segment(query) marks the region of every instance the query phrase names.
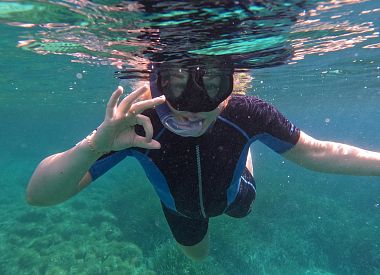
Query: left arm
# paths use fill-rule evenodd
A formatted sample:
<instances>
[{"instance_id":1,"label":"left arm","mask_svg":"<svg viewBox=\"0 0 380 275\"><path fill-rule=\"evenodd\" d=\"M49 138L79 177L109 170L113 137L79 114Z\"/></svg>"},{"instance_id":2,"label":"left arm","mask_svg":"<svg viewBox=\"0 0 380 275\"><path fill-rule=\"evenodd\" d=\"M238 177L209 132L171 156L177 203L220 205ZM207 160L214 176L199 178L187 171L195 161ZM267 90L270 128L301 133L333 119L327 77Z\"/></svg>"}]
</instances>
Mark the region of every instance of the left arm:
<instances>
[{"instance_id":1,"label":"left arm","mask_svg":"<svg viewBox=\"0 0 380 275\"><path fill-rule=\"evenodd\" d=\"M328 141L317 140L301 131L299 139L297 143L293 148L282 154L285 158L294 162L306 168L320 172L355 175L370 176L380 176L380 153L366 150L345 144Z\"/></svg>"}]
</instances>

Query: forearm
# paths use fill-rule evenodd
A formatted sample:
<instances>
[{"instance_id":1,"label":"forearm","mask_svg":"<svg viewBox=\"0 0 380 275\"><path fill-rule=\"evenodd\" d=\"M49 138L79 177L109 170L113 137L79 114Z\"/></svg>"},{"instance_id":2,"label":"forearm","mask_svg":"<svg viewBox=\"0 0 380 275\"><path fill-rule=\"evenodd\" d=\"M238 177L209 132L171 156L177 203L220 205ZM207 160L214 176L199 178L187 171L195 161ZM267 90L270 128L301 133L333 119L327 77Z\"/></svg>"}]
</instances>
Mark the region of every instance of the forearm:
<instances>
[{"instance_id":1,"label":"forearm","mask_svg":"<svg viewBox=\"0 0 380 275\"><path fill-rule=\"evenodd\" d=\"M344 174L370 176L380 176L380 153L366 150L345 144L328 141L322 141L314 139L302 132L300 140L294 148L284 154L285 157L309 169L322 172Z\"/></svg>"},{"instance_id":2,"label":"forearm","mask_svg":"<svg viewBox=\"0 0 380 275\"><path fill-rule=\"evenodd\" d=\"M147 87L144 86L131 93L120 101L120 98L123 92L123 88L119 86L111 96L107 104L105 118L101 125L87 138L69 150L49 157L43 160L38 166L31 178L27 188L27 199L30 204L37 205L50 205L59 203L69 198L80 191L92 181L92 177L88 171L100 156L108 152L122 151L131 147L139 147L149 149L160 149L160 143L153 139L153 128L150 119L142 114L144 110L154 107L165 102L165 97L163 96L148 100L137 100L147 92ZM99 176L104 173L128 155L126 151L109 162L101 162L100 167L94 167L99 171L95 174L92 170L94 177ZM142 126L145 132L145 136L136 135L135 128L136 124Z\"/></svg>"},{"instance_id":3,"label":"forearm","mask_svg":"<svg viewBox=\"0 0 380 275\"><path fill-rule=\"evenodd\" d=\"M100 153L93 151L85 140L67 151L50 156L43 160L38 166L32 176L28 184L27 191L27 199L30 204L44 206L56 204L66 200L77 193L92 180L87 172L91 166L101 155Z\"/></svg>"}]
</instances>

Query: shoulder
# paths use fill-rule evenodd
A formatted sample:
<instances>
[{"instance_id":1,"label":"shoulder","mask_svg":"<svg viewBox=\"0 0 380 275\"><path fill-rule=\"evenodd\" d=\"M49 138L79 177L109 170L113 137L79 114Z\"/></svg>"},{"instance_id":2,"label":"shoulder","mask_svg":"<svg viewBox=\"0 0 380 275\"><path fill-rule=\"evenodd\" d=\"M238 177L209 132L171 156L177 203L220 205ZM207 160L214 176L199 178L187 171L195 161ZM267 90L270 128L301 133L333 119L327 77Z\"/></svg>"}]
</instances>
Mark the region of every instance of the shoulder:
<instances>
[{"instance_id":1,"label":"shoulder","mask_svg":"<svg viewBox=\"0 0 380 275\"><path fill-rule=\"evenodd\" d=\"M258 134L266 133L273 137L275 137L279 140L285 141L290 144L294 144L297 142L299 135L299 129L293 124L279 111L271 104L255 96L235 95L230 98L225 110L221 114L222 117L237 125L252 137Z\"/></svg>"},{"instance_id":2,"label":"shoulder","mask_svg":"<svg viewBox=\"0 0 380 275\"><path fill-rule=\"evenodd\" d=\"M264 101L255 96L242 95L238 94L234 94L232 95L231 95L228 102L227 107L233 107L231 108L238 106L245 105L256 104L254 103L264 102Z\"/></svg>"},{"instance_id":3,"label":"shoulder","mask_svg":"<svg viewBox=\"0 0 380 275\"><path fill-rule=\"evenodd\" d=\"M256 118L261 118L273 115L273 113L278 113L274 106L263 100L255 96L239 95L232 95L229 99L227 105L223 111L224 115L234 117L242 117L246 118L248 116L253 116Z\"/></svg>"}]
</instances>

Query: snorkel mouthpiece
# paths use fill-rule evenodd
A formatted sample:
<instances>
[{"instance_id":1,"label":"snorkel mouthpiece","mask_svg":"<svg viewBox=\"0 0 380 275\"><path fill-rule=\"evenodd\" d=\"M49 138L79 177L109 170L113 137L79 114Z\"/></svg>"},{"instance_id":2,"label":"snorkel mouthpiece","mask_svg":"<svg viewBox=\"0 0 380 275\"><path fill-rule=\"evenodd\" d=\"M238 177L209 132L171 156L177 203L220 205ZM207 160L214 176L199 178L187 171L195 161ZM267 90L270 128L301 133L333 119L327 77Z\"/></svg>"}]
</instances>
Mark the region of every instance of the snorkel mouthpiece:
<instances>
[{"instance_id":1,"label":"snorkel mouthpiece","mask_svg":"<svg viewBox=\"0 0 380 275\"><path fill-rule=\"evenodd\" d=\"M185 137L194 137L198 136L198 135L202 129L203 125L203 120L191 121L189 120L185 121L181 121L176 118L173 114L169 113L170 114L164 114L161 116L159 115L160 119L162 123L167 129L176 134Z\"/></svg>"}]
</instances>

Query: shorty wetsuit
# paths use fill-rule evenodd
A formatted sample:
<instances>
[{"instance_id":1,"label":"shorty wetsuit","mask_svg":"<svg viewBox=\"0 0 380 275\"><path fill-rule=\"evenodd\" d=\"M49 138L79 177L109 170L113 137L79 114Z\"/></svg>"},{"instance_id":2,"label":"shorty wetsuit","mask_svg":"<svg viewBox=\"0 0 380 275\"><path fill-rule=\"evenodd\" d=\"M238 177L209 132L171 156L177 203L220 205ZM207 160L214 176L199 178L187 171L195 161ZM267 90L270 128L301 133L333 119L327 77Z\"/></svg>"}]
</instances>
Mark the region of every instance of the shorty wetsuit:
<instances>
[{"instance_id":1,"label":"shorty wetsuit","mask_svg":"<svg viewBox=\"0 0 380 275\"><path fill-rule=\"evenodd\" d=\"M256 186L252 176L245 166L249 147L254 141L259 140L278 153L284 153L295 145L299 139L300 131L271 105L254 96L232 95L227 105L217 118L214 124L206 133L199 137L181 137L167 130L162 124L154 110L146 110L143 114L150 118L155 132L154 138L161 143L161 150L149 150L141 148L130 148L104 155L89 169L93 181L128 156L133 156L140 162L161 201L165 216L174 237L180 244L188 246L196 244L201 241L207 232L209 218L223 214L235 217L244 217L249 213L256 194ZM135 126L137 134L144 135L144 129L140 126Z\"/></svg>"}]
</instances>

